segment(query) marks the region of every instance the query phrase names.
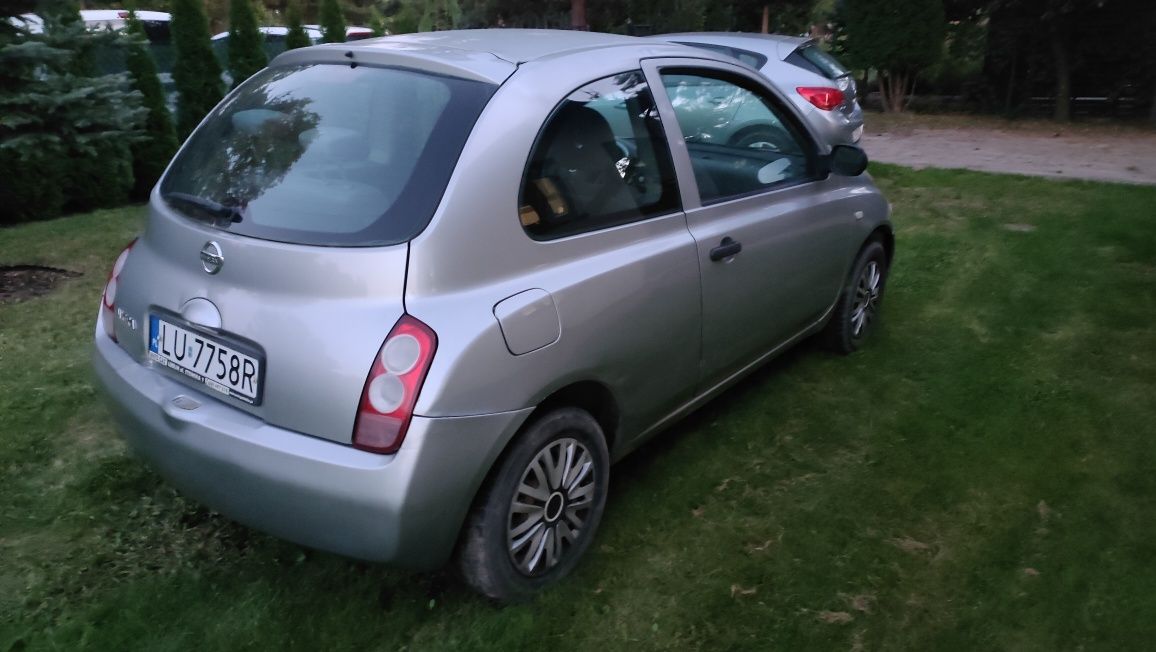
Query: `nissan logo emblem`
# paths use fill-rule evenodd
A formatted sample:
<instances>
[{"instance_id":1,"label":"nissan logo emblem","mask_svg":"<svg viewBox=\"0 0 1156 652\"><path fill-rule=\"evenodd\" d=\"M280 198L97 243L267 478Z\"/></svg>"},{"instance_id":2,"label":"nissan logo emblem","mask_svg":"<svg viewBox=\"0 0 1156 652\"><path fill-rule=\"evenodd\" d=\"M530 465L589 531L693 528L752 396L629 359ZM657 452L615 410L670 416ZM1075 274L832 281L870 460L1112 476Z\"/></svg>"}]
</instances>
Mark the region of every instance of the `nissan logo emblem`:
<instances>
[{"instance_id":1,"label":"nissan logo emblem","mask_svg":"<svg viewBox=\"0 0 1156 652\"><path fill-rule=\"evenodd\" d=\"M217 242L213 241L209 241L204 246L200 252L200 258L203 270L209 274L215 274L219 272L224 262L224 258L221 248Z\"/></svg>"}]
</instances>

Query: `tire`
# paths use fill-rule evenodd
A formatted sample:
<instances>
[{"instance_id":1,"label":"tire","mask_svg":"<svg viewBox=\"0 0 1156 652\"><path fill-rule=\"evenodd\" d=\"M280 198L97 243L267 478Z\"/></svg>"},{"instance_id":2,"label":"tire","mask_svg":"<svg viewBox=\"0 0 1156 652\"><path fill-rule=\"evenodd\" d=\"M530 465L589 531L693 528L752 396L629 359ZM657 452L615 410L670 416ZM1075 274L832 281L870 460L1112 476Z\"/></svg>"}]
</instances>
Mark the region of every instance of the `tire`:
<instances>
[{"instance_id":1,"label":"tire","mask_svg":"<svg viewBox=\"0 0 1156 652\"><path fill-rule=\"evenodd\" d=\"M888 271L888 259L883 245L877 241L870 241L863 247L856 259L844 288L838 299L835 309L822 335L823 343L833 351L843 354L850 354L860 348L878 320Z\"/></svg>"},{"instance_id":2,"label":"tire","mask_svg":"<svg viewBox=\"0 0 1156 652\"><path fill-rule=\"evenodd\" d=\"M610 463L602 428L588 412L573 408L563 408L546 413L531 424L503 456L477 498L465 526L457 556L458 569L465 582L481 594L503 603L523 600L562 579L574 569L594 537L605 507Z\"/></svg>"}]
</instances>

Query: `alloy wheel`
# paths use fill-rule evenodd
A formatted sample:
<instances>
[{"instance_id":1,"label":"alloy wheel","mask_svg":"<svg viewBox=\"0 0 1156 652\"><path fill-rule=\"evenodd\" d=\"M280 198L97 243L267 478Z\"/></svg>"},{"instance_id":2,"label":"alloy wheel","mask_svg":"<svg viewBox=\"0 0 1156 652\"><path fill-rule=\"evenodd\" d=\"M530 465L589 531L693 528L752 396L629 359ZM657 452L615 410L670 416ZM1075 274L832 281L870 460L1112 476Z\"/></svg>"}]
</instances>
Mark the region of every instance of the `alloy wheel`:
<instances>
[{"instance_id":1,"label":"alloy wheel","mask_svg":"<svg viewBox=\"0 0 1156 652\"><path fill-rule=\"evenodd\" d=\"M872 259L864 268L856 284L855 293L851 314L852 335L856 338L862 337L870 324L875 318L877 313L880 299L882 280L882 273L879 263Z\"/></svg>"}]
</instances>

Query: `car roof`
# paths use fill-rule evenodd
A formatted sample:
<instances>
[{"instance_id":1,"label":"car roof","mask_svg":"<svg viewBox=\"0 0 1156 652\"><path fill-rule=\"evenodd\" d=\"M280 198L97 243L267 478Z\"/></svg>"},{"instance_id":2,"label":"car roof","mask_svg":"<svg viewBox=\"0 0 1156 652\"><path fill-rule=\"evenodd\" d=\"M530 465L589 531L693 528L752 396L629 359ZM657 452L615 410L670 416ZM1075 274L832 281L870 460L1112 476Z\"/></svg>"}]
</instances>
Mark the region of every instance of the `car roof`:
<instances>
[{"instance_id":1,"label":"car roof","mask_svg":"<svg viewBox=\"0 0 1156 652\"><path fill-rule=\"evenodd\" d=\"M636 56L687 56L689 51L697 58L716 58L688 47L668 43L660 45L653 39L583 31L532 29L480 29L476 30L453 30L389 36L344 43L326 44L292 50L278 56L272 64L285 65L321 62L409 65L432 72L469 78L500 84L521 65L529 62L588 51L619 47L637 49Z\"/></svg>"},{"instance_id":2,"label":"car roof","mask_svg":"<svg viewBox=\"0 0 1156 652\"><path fill-rule=\"evenodd\" d=\"M689 32L685 33L664 34L648 37L672 42L712 44L749 50L780 60L784 59L800 46L813 41L812 37L801 37L773 34L730 32Z\"/></svg>"},{"instance_id":3,"label":"car roof","mask_svg":"<svg viewBox=\"0 0 1156 652\"><path fill-rule=\"evenodd\" d=\"M581 50L617 45L631 45L640 43L639 38L612 34L571 30L527 29L473 29L418 33L392 36L379 39L377 43L382 41L436 47L452 48L490 54L514 64L524 63L549 56ZM375 41L365 41L369 44Z\"/></svg>"}]
</instances>

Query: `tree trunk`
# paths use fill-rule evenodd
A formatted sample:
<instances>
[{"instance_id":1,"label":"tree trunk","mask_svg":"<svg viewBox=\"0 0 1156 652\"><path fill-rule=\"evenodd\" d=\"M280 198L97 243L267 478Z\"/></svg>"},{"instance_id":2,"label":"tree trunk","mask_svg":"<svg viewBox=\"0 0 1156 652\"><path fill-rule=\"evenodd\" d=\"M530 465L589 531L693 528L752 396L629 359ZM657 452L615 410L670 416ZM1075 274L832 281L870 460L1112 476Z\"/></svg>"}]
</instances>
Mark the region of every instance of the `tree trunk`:
<instances>
[{"instance_id":1,"label":"tree trunk","mask_svg":"<svg viewBox=\"0 0 1156 652\"><path fill-rule=\"evenodd\" d=\"M1054 119L1058 122L1069 122L1071 118L1071 75L1067 48L1064 37L1064 31L1059 23L1062 19L1057 17L1049 23L1050 41L1056 76L1055 104Z\"/></svg>"},{"instance_id":2,"label":"tree trunk","mask_svg":"<svg viewBox=\"0 0 1156 652\"><path fill-rule=\"evenodd\" d=\"M580 30L585 31L589 29L586 16L586 0L571 0L571 28L575 30Z\"/></svg>"},{"instance_id":3,"label":"tree trunk","mask_svg":"<svg viewBox=\"0 0 1156 652\"><path fill-rule=\"evenodd\" d=\"M1154 91L1152 100L1152 104L1150 109L1149 120L1151 126L1156 127L1156 91Z\"/></svg>"},{"instance_id":4,"label":"tree trunk","mask_svg":"<svg viewBox=\"0 0 1156 652\"><path fill-rule=\"evenodd\" d=\"M879 74L882 105L885 112L891 112L900 113L904 111L906 106L909 75L905 72L889 71L885 74Z\"/></svg>"},{"instance_id":5,"label":"tree trunk","mask_svg":"<svg viewBox=\"0 0 1156 652\"><path fill-rule=\"evenodd\" d=\"M769 5L764 5L763 7L761 29L761 33L765 34L769 34L769 13L770 9Z\"/></svg>"},{"instance_id":6,"label":"tree trunk","mask_svg":"<svg viewBox=\"0 0 1156 652\"><path fill-rule=\"evenodd\" d=\"M1011 62L1006 95L1005 98L1005 106L1004 110L1007 115L1011 115L1013 106L1016 77L1016 72L1018 64L1018 45L1012 52Z\"/></svg>"}]
</instances>

